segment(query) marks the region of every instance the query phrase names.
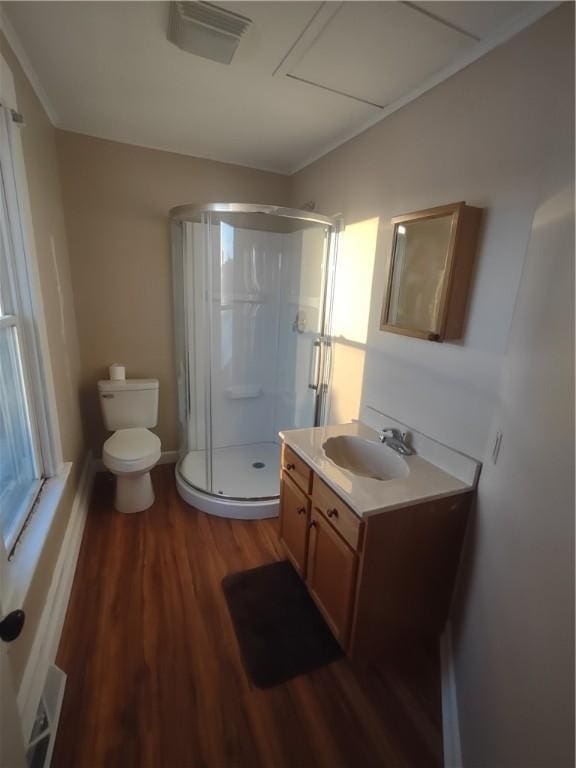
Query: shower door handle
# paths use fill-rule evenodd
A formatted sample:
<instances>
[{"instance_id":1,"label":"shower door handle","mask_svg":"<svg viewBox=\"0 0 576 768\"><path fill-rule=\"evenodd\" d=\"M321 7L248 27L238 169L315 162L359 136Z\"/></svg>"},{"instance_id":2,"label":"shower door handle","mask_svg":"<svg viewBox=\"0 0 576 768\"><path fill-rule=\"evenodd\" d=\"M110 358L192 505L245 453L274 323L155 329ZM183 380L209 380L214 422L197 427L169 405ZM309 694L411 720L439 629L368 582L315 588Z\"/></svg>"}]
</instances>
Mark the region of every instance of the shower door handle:
<instances>
[{"instance_id":1,"label":"shower door handle","mask_svg":"<svg viewBox=\"0 0 576 768\"><path fill-rule=\"evenodd\" d=\"M321 367L320 363L321 357L321 340L318 339L313 342L312 355L312 371L313 381L307 385L309 389L317 391L319 388L319 382Z\"/></svg>"}]
</instances>

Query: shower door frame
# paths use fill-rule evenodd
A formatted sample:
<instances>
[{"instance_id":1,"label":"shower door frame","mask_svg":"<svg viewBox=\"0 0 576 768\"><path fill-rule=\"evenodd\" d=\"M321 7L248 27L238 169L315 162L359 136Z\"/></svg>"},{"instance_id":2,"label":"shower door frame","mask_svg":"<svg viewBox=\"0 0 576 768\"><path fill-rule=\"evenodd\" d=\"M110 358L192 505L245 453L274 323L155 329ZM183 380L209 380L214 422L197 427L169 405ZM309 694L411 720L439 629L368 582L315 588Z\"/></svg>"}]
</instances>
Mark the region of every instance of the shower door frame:
<instances>
[{"instance_id":1,"label":"shower door frame","mask_svg":"<svg viewBox=\"0 0 576 768\"><path fill-rule=\"evenodd\" d=\"M198 223L203 226L203 239L205 280L202 289L208 296L212 297L212 264L212 214L261 214L319 224L327 228L328 245L325 245L321 308L318 337L314 345L318 356L315 362L315 381L307 386L316 390L314 401L314 427L327 422L329 407L329 387L332 363L332 344L331 329L335 271L339 237L341 230L341 216L329 217L310 211L305 211L281 206L237 203L212 203L203 205L189 205L177 206L170 211L172 223L172 246L174 278L176 358L184 361L183 383L179 371L179 417L186 434L180 434L180 441L188 443L188 423L191 416L190 383L190 346L187 329L181 326L188 323L186 297L182 293L185 280L179 287L175 276L185 274L184 257L184 247L186 239L175 224ZM277 502L280 495L251 497L214 493L212 471L212 312L206 300L206 312L204 330L208 337L204 376L206 476L206 488L199 487L185 478L181 478L189 488L216 501L250 505L261 503Z\"/></svg>"}]
</instances>

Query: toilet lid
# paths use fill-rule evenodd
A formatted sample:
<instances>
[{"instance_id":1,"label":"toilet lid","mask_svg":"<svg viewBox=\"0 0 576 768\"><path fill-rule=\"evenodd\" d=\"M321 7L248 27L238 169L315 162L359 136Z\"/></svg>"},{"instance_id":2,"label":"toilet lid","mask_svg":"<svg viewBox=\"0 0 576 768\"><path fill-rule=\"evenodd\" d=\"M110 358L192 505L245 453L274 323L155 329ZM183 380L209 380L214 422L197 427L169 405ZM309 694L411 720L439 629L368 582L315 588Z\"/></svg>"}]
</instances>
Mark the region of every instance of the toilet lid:
<instances>
[{"instance_id":1,"label":"toilet lid","mask_svg":"<svg viewBox=\"0 0 576 768\"><path fill-rule=\"evenodd\" d=\"M159 438L147 429L143 428L131 428L119 430L104 442L104 452L113 459L124 461L136 461L160 454L161 442Z\"/></svg>"}]
</instances>

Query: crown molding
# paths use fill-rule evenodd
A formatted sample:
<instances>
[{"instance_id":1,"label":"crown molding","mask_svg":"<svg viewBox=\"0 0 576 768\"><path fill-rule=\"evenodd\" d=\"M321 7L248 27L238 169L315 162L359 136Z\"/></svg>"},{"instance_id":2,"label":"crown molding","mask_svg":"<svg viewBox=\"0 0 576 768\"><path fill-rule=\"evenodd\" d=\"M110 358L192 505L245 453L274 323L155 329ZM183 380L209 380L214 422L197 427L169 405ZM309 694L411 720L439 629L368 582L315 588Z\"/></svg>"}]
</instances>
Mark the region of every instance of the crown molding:
<instances>
[{"instance_id":1,"label":"crown molding","mask_svg":"<svg viewBox=\"0 0 576 768\"><path fill-rule=\"evenodd\" d=\"M470 65L497 47L503 44L559 6L562 2L534 2L532 7L502 26L492 35L464 54L455 62L429 78L409 93L381 109L357 127L339 137L320 151L313 154L290 170L289 175L292 176L375 125ZM317 87L312 83L308 87Z\"/></svg>"},{"instance_id":2,"label":"crown molding","mask_svg":"<svg viewBox=\"0 0 576 768\"><path fill-rule=\"evenodd\" d=\"M29 82L53 126L57 127L59 122L58 115L51 102L38 77L13 26L6 15L4 4L0 2L0 28Z\"/></svg>"}]
</instances>

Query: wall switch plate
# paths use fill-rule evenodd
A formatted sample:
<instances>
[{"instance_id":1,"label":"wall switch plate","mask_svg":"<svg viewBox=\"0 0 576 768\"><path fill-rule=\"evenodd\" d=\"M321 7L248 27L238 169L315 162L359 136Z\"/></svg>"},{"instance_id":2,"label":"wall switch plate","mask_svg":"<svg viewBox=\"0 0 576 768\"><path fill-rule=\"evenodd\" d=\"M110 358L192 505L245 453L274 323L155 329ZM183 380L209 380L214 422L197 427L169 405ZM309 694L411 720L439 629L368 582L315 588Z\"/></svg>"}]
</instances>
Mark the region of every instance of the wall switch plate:
<instances>
[{"instance_id":1,"label":"wall switch plate","mask_svg":"<svg viewBox=\"0 0 576 768\"><path fill-rule=\"evenodd\" d=\"M493 465L497 463L502 441L503 434L502 431L498 430L496 436L492 452L492 459Z\"/></svg>"}]
</instances>

